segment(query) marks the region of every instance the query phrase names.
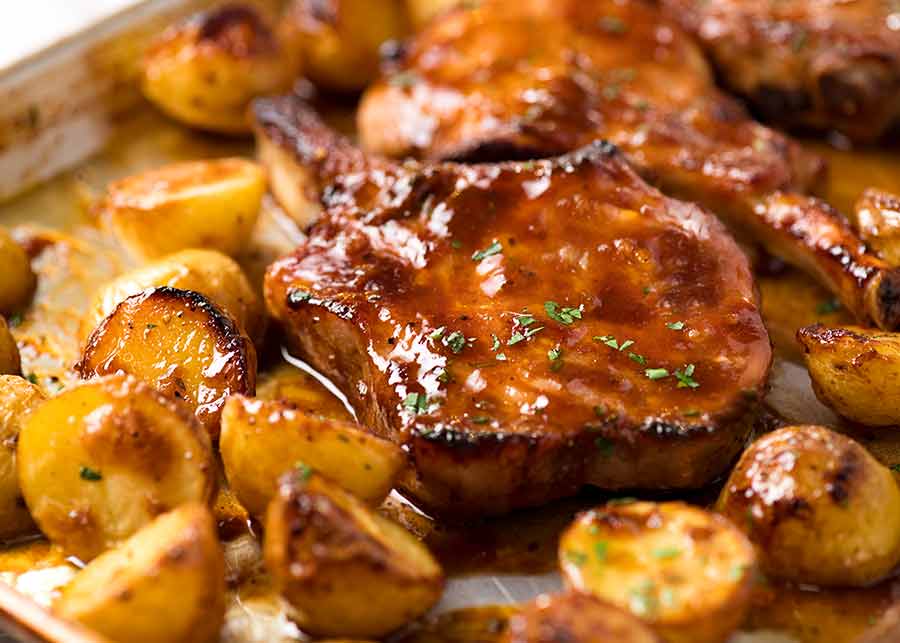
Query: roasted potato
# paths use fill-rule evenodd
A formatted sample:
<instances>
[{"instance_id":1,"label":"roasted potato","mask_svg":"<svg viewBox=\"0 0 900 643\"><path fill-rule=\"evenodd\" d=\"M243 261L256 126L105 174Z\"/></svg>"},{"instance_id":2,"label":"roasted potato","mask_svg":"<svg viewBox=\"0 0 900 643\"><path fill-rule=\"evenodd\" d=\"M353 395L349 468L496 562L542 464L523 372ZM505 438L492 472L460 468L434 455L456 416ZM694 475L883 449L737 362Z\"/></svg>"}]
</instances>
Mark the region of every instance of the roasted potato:
<instances>
[{"instance_id":1,"label":"roasted potato","mask_svg":"<svg viewBox=\"0 0 900 643\"><path fill-rule=\"evenodd\" d=\"M891 472L875 460L862 446L845 436L818 426L785 427L759 439L745 451L721 493L716 508L742 529L757 546L765 571L771 575L810 584L848 586L867 585L887 575L900 560L900 491Z\"/></svg>"},{"instance_id":2,"label":"roasted potato","mask_svg":"<svg viewBox=\"0 0 900 643\"><path fill-rule=\"evenodd\" d=\"M509 643L558 643L563 641L567 643L661 643L661 639L644 623L626 610L583 593L566 593L558 595L542 595L511 617L504 642Z\"/></svg>"},{"instance_id":3,"label":"roasted potato","mask_svg":"<svg viewBox=\"0 0 900 643\"><path fill-rule=\"evenodd\" d=\"M797 338L803 349L805 361L817 398L842 416L862 424L874 426L900 425L900 334L854 326L830 328L818 324L799 329Z\"/></svg>"},{"instance_id":4,"label":"roasted potato","mask_svg":"<svg viewBox=\"0 0 900 643\"><path fill-rule=\"evenodd\" d=\"M406 0L406 4L408 12L413 28L417 30L425 26L431 19L456 7L474 4L470 1L462 0Z\"/></svg>"},{"instance_id":5,"label":"roasted potato","mask_svg":"<svg viewBox=\"0 0 900 643\"><path fill-rule=\"evenodd\" d=\"M283 93L289 90L300 72L301 65L297 50L284 47L262 16L252 7L232 5L200 14L167 30L150 46L143 60L142 90L145 96L171 117L192 127L228 134L249 134L248 106L253 98L260 95Z\"/></svg>"},{"instance_id":6,"label":"roasted potato","mask_svg":"<svg viewBox=\"0 0 900 643\"><path fill-rule=\"evenodd\" d=\"M276 491L278 478L300 462L332 480L365 502L374 505L381 503L390 491L405 460L402 450L392 443L364 432L358 425L309 415L284 402L257 400L238 395L229 398L223 410L220 449L230 487L251 514L262 517Z\"/></svg>"},{"instance_id":7,"label":"roasted potato","mask_svg":"<svg viewBox=\"0 0 900 643\"><path fill-rule=\"evenodd\" d=\"M83 334L86 338L123 300L148 288L164 286L199 292L233 316L240 327L254 340L261 340L264 330L265 317L262 303L250 285L240 266L231 258L217 251L192 249L172 254L124 274L101 287L94 296L83 323Z\"/></svg>"},{"instance_id":8,"label":"roasted potato","mask_svg":"<svg viewBox=\"0 0 900 643\"><path fill-rule=\"evenodd\" d=\"M35 526L26 507L19 488L16 464L16 455L18 436L23 425L29 414L43 402L45 398L41 390L35 385L20 377L13 375L0 375L0 540L10 539L33 531Z\"/></svg>"},{"instance_id":9,"label":"roasted potato","mask_svg":"<svg viewBox=\"0 0 900 643\"><path fill-rule=\"evenodd\" d=\"M305 467L300 467L279 479L278 492L268 508L265 524L264 558L268 569L282 595L296 612L295 617L303 630L316 635L346 637L381 637L424 613L439 599L443 586L443 571L425 547L403 528L381 516L335 484Z\"/></svg>"},{"instance_id":10,"label":"roasted potato","mask_svg":"<svg viewBox=\"0 0 900 643\"><path fill-rule=\"evenodd\" d=\"M187 502L211 502L216 488L216 470L208 437L191 414L144 383L127 375L115 375L78 384L44 403L29 416L18 437L17 465L20 489L31 514L43 533L53 542L85 561L120 543L158 515Z\"/></svg>"},{"instance_id":11,"label":"roasted potato","mask_svg":"<svg viewBox=\"0 0 900 643\"><path fill-rule=\"evenodd\" d=\"M15 375L20 374L21 370L20 356L16 342L9 330L6 320L0 315L0 375L6 374L11 375Z\"/></svg>"},{"instance_id":12,"label":"roasted potato","mask_svg":"<svg viewBox=\"0 0 900 643\"><path fill-rule=\"evenodd\" d=\"M34 292L36 284L36 276L32 270L29 258L22 247L13 239L5 229L0 228L0 280L0 314L10 314L25 307Z\"/></svg>"},{"instance_id":13,"label":"roasted potato","mask_svg":"<svg viewBox=\"0 0 900 643\"><path fill-rule=\"evenodd\" d=\"M855 226L863 240L883 257L891 265L900 265L900 196L875 189L867 189L855 204Z\"/></svg>"},{"instance_id":14,"label":"roasted potato","mask_svg":"<svg viewBox=\"0 0 900 643\"><path fill-rule=\"evenodd\" d=\"M581 514L562 535L559 546L560 565L567 585L627 609L650 624L667 642L701 643L725 641L742 620L748 609L756 563L753 546L741 532L721 516L680 502L634 502L626 504L611 503Z\"/></svg>"},{"instance_id":15,"label":"roasted potato","mask_svg":"<svg viewBox=\"0 0 900 643\"><path fill-rule=\"evenodd\" d=\"M283 18L285 38L299 49L304 61L305 75L318 86L332 90L345 92L361 90L377 76L379 69L379 49L384 42L403 38L408 30L405 0L383 0L379 2L362 0L291 0Z\"/></svg>"},{"instance_id":16,"label":"roasted potato","mask_svg":"<svg viewBox=\"0 0 900 643\"><path fill-rule=\"evenodd\" d=\"M208 508L201 503L188 503L158 517L138 531L120 546L101 555L81 570L65 588L54 609L59 615L83 624L114 642L129 643L198 643L218 641L225 610L225 586L223 551L217 538L214 520Z\"/></svg>"},{"instance_id":17,"label":"roasted potato","mask_svg":"<svg viewBox=\"0 0 900 643\"><path fill-rule=\"evenodd\" d=\"M254 346L231 316L224 312L199 293L161 286L127 298L91 333L76 369L85 378L119 372L129 373L149 383L165 394L187 405L213 438L218 436L221 410L228 396L234 393L254 394L257 366Z\"/></svg>"},{"instance_id":18,"label":"roasted potato","mask_svg":"<svg viewBox=\"0 0 900 643\"><path fill-rule=\"evenodd\" d=\"M266 183L262 168L253 162L237 158L179 162L128 177L112 183L101 206L102 215L117 237L133 254L142 259L154 259L186 248L206 248L232 255L240 254L246 247L257 220Z\"/></svg>"}]
</instances>

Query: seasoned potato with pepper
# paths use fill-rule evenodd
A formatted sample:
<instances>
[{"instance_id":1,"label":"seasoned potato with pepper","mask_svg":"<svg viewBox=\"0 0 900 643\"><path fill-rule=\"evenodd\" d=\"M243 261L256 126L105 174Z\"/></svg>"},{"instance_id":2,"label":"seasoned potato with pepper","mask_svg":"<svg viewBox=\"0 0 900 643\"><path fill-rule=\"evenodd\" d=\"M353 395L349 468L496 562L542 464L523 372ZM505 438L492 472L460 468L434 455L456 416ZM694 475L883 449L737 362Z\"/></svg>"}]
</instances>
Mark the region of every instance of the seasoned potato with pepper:
<instances>
[{"instance_id":1,"label":"seasoned potato with pepper","mask_svg":"<svg viewBox=\"0 0 900 643\"><path fill-rule=\"evenodd\" d=\"M168 115L192 127L228 134L246 134L250 131L247 113L250 101L257 96L287 92L299 74L301 66L296 50L284 47L266 21L251 7L232 5L199 14L165 32L150 46L143 60L142 88L146 97Z\"/></svg>"},{"instance_id":2,"label":"seasoned potato with pepper","mask_svg":"<svg viewBox=\"0 0 900 643\"><path fill-rule=\"evenodd\" d=\"M198 293L166 287L147 290L123 300L89 337L77 369L85 378L119 372L129 373L149 383L165 394L187 405L213 438L218 436L221 410L228 396L234 393L254 394L257 366L255 347L231 317Z\"/></svg>"},{"instance_id":3,"label":"seasoned potato with pepper","mask_svg":"<svg viewBox=\"0 0 900 643\"><path fill-rule=\"evenodd\" d=\"M0 375L6 374L11 375L15 375L21 372L20 356L16 342L9 330L6 320L0 315Z\"/></svg>"},{"instance_id":4,"label":"seasoned potato with pepper","mask_svg":"<svg viewBox=\"0 0 900 643\"><path fill-rule=\"evenodd\" d=\"M799 330L796 335L804 351L804 359L817 397L825 404L844 417L859 423L872 426L900 425L900 334L854 326L830 328L817 324Z\"/></svg>"},{"instance_id":5,"label":"seasoned potato with pepper","mask_svg":"<svg viewBox=\"0 0 900 643\"><path fill-rule=\"evenodd\" d=\"M13 375L0 375L0 540L10 539L35 531L35 525L26 507L19 488L16 461L17 442L20 431L29 414L43 402L45 398L41 390L35 385L20 377Z\"/></svg>"},{"instance_id":6,"label":"seasoned potato with pepper","mask_svg":"<svg viewBox=\"0 0 900 643\"><path fill-rule=\"evenodd\" d=\"M855 225L864 241L875 250L891 265L900 265L900 196L875 189L867 189L855 205Z\"/></svg>"},{"instance_id":7,"label":"seasoned potato with pepper","mask_svg":"<svg viewBox=\"0 0 900 643\"><path fill-rule=\"evenodd\" d=\"M43 533L53 542L85 561L120 543L160 514L187 502L211 502L216 488L216 470L208 437L190 413L139 380L126 375L115 375L79 384L44 403L31 414L19 434L17 465L21 492L32 515Z\"/></svg>"},{"instance_id":8,"label":"seasoned potato with pepper","mask_svg":"<svg viewBox=\"0 0 900 643\"><path fill-rule=\"evenodd\" d=\"M583 593L567 593L558 595L541 595L510 618L504 643L558 643L564 641L568 643L661 643L661 639L645 624L626 610Z\"/></svg>"},{"instance_id":9,"label":"seasoned potato with pepper","mask_svg":"<svg viewBox=\"0 0 900 643\"><path fill-rule=\"evenodd\" d=\"M886 576L900 561L900 491L891 472L875 460L862 446L845 436L818 426L797 426L780 429L759 439L745 451L722 491L716 508L743 530L758 547L764 568L770 575L812 584L845 586L868 585Z\"/></svg>"},{"instance_id":10,"label":"seasoned potato with pepper","mask_svg":"<svg viewBox=\"0 0 900 643\"><path fill-rule=\"evenodd\" d=\"M229 485L250 513L261 517L276 491L278 478L300 461L340 485L365 502L376 505L383 501L392 488L396 477L405 460L403 452L393 443L369 434L354 424L309 415L284 402L257 400L238 395L229 398L222 414L220 448Z\"/></svg>"},{"instance_id":11,"label":"seasoned potato with pepper","mask_svg":"<svg viewBox=\"0 0 900 643\"><path fill-rule=\"evenodd\" d=\"M199 292L230 314L253 340L261 340L264 330L265 317L262 303L250 285L241 267L231 258L219 252L210 250L191 249L172 254L124 274L101 287L95 294L83 324L83 333L86 337L125 299L146 289L163 286Z\"/></svg>"},{"instance_id":12,"label":"seasoned potato with pepper","mask_svg":"<svg viewBox=\"0 0 900 643\"><path fill-rule=\"evenodd\" d=\"M217 250L229 255L238 255L245 249L257 220L266 183L263 171L255 162L237 158L178 162L128 177L112 183L102 204L102 213L118 238L132 253L143 259L154 259L186 248L203 248Z\"/></svg>"},{"instance_id":13,"label":"seasoned potato with pepper","mask_svg":"<svg viewBox=\"0 0 900 643\"><path fill-rule=\"evenodd\" d=\"M741 622L748 609L756 563L753 546L740 531L720 516L680 502L634 502L626 504L608 504L581 514L562 535L559 546L560 565L567 585L627 609L650 624L666 641L699 643L724 641Z\"/></svg>"},{"instance_id":14,"label":"seasoned potato with pepper","mask_svg":"<svg viewBox=\"0 0 900 643\"><path fill-rule=\"evenodd\" d=\"M189 503L158 517L138 531L120 546L101 555L85 567L65 588L54 608L59 615L83 624L114 642L129 643L198 643L218 641L225 610L225 585L223 551L217 537L215 522L208 508L201 503Z\"/></svg>"},{"instance_id":15,"label":"seasoned potato with pepper","mask_svg":"<svg viewBox=\"0 0 900 643\"><path fill-rule=\"evenodd\" d=\"M439 599L443 586L443 571L425 547L403 528L383 517L335 484L303 466L279 479L278 492L268 508L265 525L264 557L268 569L282 595L296 611L296 617L301 628L315 635L347 637L381 637L424 613Z\"/></svg>"},{"instance_id":16,"label":"seasoned potato with pepper","mask_svg":"<svg viewBox=\"0 0 900 643\"><path fill-rule=\"evenodd\" d=\"M30 260L24 250L9 234L5 229L0 228L0 314L10 314L25 307L33 293L36 285L36 278L30 264Z\"/></svg>"},{"instance_id":17,"label":"seasoned potato with pepper","mask_svg":"<svg viewBox=\"0 0 900 643\"><path fill-rule=\"evenodd\" d=\"M367 0L292 0L282 19L287 40L294 42L302 53L306 76L318 86L337 91L359 91L377 76L379 68L379 49L384 42L401 38L407 33L407 18L404 0L383 0L379 2Z\"/></svg>"}]
</instances>

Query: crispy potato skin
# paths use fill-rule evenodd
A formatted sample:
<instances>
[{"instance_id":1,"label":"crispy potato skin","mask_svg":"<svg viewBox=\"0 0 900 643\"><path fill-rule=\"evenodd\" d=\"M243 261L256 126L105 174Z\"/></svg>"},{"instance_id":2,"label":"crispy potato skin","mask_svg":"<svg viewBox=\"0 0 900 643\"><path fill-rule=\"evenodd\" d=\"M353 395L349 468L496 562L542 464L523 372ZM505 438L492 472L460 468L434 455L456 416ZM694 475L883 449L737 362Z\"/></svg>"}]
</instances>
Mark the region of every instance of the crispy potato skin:
<instances>
[{"instance_id":1,"label":"crispy potato skin","mask_svg":"<svg viewBox=\"0 0 900 643\"><path fill-rule=\"evenodd\" d=\"M816 395L822 402L847 419L870 426L887 426L900 424L900 364L900 335L856 326L829 328L819 324L801 328L797 333L797 338L803 349L803 355Z\"/></svg>"},{"instance_id":2,"label":"crispy potato skin","mask_svg":"<svg viewBox=\"0 0 900 643\"><path fill-rule=\"evenodd\" d=\"M123 300L148 288L165 286L199 292L233 316L241 328L254 340L261 341L265 327L265 317L262 303L239 265L231 258L215 250L187 249L167 256L124 274L101 287L95 294L82 325L83 336L87 337Z\"/></svg>"},{"instance_id":3,"label":"crispy potato skin","mask_svg":"<svg viewBox=\"0 0 900 643\"><path fill-rule=\"evenodd\" d=\"M293 471L280 478L278 493L271 503L266 516L264 554L267 567L282 595L296 611L298 622L305 631L322 636L353 637L380 637L421 615L437 602L442 592L444 580L441 568L424 546L403 528L381 516L341 488L315 473Z\"/></svg>"},{"instance_id":4,"label":"crispy potato skin","mask_svg":"<svg viewBox=\"0 0 900 643\"><path fill-rule=\"evenodd\" d=\"M208 436L188 412L143 382L127 375L115 375L78 384L43 404L30 415L19 436L17 458L19 484L29 510L43 533L52 541L83 560L89 560L121 542L158 515L186 502L211 502L216 489L216 472Z\"/></svg>"},{"instance_id":5,"label":"crispy potato skin","mask_svg":"<svg viewBox=\"0 0 900 643\"><path fill-rule=\"evenodd\" d=\"M870 188L865 191L854 206L855 218L855 225L862 239L873 248L891 265L900 265L900 196L895 195L878 189Z\"/></svg>"},{"instance_id":6,"label":"crispy potato skin","mask_svg":"<svg viewBox=\"0 0 900 643\"><path fill-rule=\"evenodd\" d=\"M253 394L255 390L257 367L256 352L252 342L241 330L234 320L199 293L167 287L145 290L122 301L89 337L77 369L84 378L120 372L129 373L151 384L161 392L187 405L214 439L218 436L221 410L228 396L234 393Z\"/></svg>"},{"instance_id":7,"label":"crispy potato skin","mask_svg":"<svg viewBox=\"0 0 900 643\"><path fill-rule=\"evenodd\" d=\"M200 14L164 32L149 48L143 60L142 90L147 98L168 115L183 123L200 129L229 134L249 134L248 105L255 96L288 91L299 73L301 64L296 51L282 46L274 32L254 8L232 5Z\"/></svg>"},{"instance_id":8,"label":"crispy potato skin","mask_svg":"<svg viewBox=\"0 0 900 643\"><path fill-rule=\"evenodd\" d=\"M503 643L558 643L562 641L569 643L661 643L661 639L647 625L627 611L586 594L572 592L556 595L541 595L512 617Z\"/></svg>"},{"instance_id":9,"label":"crispy potato skin","mask_svg":"<svg viewBox=\"0 0 900 643\"><path fill-rule=\"evenodd\" d=\"M283 18L286 38L295 43L302 53L306 75L318 86L337 91L350 92L362 89L378 74L379 50L383 42L403 38L408 30L406 11L403 0L383 0L379 2L368 0L291 0Z\"/></svg>"},{"instance_id":10,"label":"crispy potato skin","mask_svg":"<svg viewBox=\"0 0 900 643\"><path fill-rule=\"evenodd\" d=\"M19 351L15 340L9 330L8 325L4 317L0 316L0 374L17 375L21 373L21 367Z\"/></svg>"},{"instance_id":11,"label":"crispy potato skin","mask_svg":"<svg viewBox=\"0 0 900 643\"><path fill-rule=\"evenodd\" d=\"M18 437L27 416L45 400L45 396L37 386L20 377L13 375L0 375L0 540L13 538L35 531L35 525L25 505L19 487L16 464L16 456Z\"/></svg>"},{"instance_id":12,"label":"crispy potato skin","mask_svg":"<svg viewBox=\"0 0 900 643\"><path fill-rule=\"evenodd\" d=\"M147 261L187 248L203 248L217 250L229 255L238 255L244 250L256 224L266 184L264 172L258 164L238 158L178 162L130 176L110 184L100 210L115 234L134 255Z\"/></svg>"},{"instance_id":13,"label":"crispy potato skin","mask_svg":"<svg viewBox=\"0 0 900 643\"><path fill-rule=\"evenodd\" d=\"M732 473L718 500L717 509L743 530L756 545L767 574L801 582L830 586L860 586L872 583L886 576L900 560L900 491L890 471L879 463L859 444L845 436L818 426L796 426L781 429L762 437L746 450Z\"/></svg>"},{"instance_id":14,"label":"crispy potato skin","mask_svg":"<svg viewBox=\"0 0 900 643\"><path fill-rule=\"evenodd\" d=\"M403 452L393 443L364 432L359 425L310 415L284 402L258 400L236 395L228 399L223 410L220 449L229 485L249 512L258 517L263 517L269 503L276 492L278 478L297 463L301 462L337 483L354 495L370 505L379 505L389 493L405 460Z\"/></svg>"},{"instance_id":15,"label":"crispy potato skin","mask_svg":"<svg viewBox=\"0 0 900 643\"><path fill-rule=\"evenodd\" d=\"M10 314L24 307L32 296L36 286L36 277L31 267L29 258L22 247L13 239L5 229L0 228L0 280L0 314Z\"/></svg>"},{"instance_id":16,"label":"crispy potato skin","mask_svg":"<svg viewBox=\"0 0 900 643\"><path fill-rule=\"evenodd\" d=\"M214 520L208 508L200 503L189 503L158 517L118 547L99 556L81 571L66 588L53 609L63 617L78 621L114 642L129 643L200 643L218 641L225 610L225 585L223 552L216 533Z\"/></svg>"},{"instance_id":17,"label":"crispy potato skin","mask_svg":"<svg viewBox=\"0 0 900 643\"><path fill-rule=\"evenodd\" d=\"M708 643L725 641L743 619L748 610L756 561L753 546L741 532L721 516L680 502L635 502L628 504L609 504L581 514L563 534L559 544L560 563L566 584L572 589L585 592L629 610L648 623L667 641L677 643Z\"/></svg>"}]
</instances>

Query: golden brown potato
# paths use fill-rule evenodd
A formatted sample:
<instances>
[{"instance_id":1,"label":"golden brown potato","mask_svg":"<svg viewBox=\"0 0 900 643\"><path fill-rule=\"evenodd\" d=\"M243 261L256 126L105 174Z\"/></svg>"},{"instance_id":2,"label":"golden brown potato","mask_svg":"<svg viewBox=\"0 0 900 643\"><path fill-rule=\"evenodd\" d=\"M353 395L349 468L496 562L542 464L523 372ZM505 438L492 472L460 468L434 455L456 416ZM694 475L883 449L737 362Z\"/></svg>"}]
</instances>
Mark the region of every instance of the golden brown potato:
<instances>
[{"instance_id":1,"label":"golden brown potato","mask_svg":"<svg viewBox=\"0 0 900 643\"><path fill-rule=\"evenodd\" d=\"M120 546L101 555L80 571L66 587L54 607L55 611L65 618L78 621L116 643L200 643L217 641L224 620L225 600L224 560L211 512L203 504L189 503L160 516L138 531Z\"/></svg>"},{"instance_id":2,"label":"golden brown potato","mask_svg":"<svg viewBox=\"0 0 900 643\"><path fill-rule=\"evenodd\" d=\"M874 426L900 425L900 334L854 326L830 328L818 324L799 329L796 336L804 351L804 358L817 398L844 417L859 423Z\"/></svg>"},{"instance_id":3,"label":"golden brown potato","mask_svg":"<svg viewBox=\"0 0 900 643\"><path fill-rule=\"evenodd\" d=\"M382 0L378 2L365 0L291 0L283 18L285 39L295 43L302 53L306 75L318 86L337 91L355 91L363 88L376 77L379 69L379 49L384 42L402 38L408 31L405 0Z\"/></svg>"},{"instance_id":4,"label":"golden brown potato","mask_svg":"<svg viewBox=\"0 0 900 643\"><path fill-rule=\"evenodd\" d=\"M867 189L855 204L855 225L863 240L883 257L890 265L900 265L900 197L877 189Z\"/></svg>"},{"instance_id":5,"label":"golden brown potato","mask_svg":"<svg viewBox=\"0 0 900 643\"><path fill-rule=\"evenodd\" d=\"M10 314L25 307L33 294L36 284L36 277L31 267L29 258L23 249L8 233L5 229L0 228L0 314Z\"/></svg>"},{"instance_id":6,"label":"golden brown potato","mask_svg":"<svg viewBox=\"0 0 900 643\"><path fill-rule=\"evenodd\" d=\"M186 410L131 376L115 375L78 384L44 403L31 414L19 435L17 464L20 488L31 514L44 534L53 542L85 561L120 543L161 513L191 501L210 503L216 488L216 472L208 436Z\"/></svg>"},{"instance_id":7,"label":"golden brown potato","mask_svg":"<svg viewBox=\"0 0 900 643\"><path fill-rule=\"evenodd\" d=\"M431 19L456 7L471 5L472 3L465 0L406 0L406 5L413 28L417 30L425 26Z\"/></svg>"},{"instance_id":8,"label":"golden brown potato","mask_svg":"<svg viewBox=\"0 0 900 643\"><path fill-rule=\"evenodd\" d=\"M381 637L424 613L439 599L443 586L443 571L425 547L403 528L381 516L344 490L307 468L299 468L280 478L277 495L270 504L266 517L264 551L266 565L282 595L296 611L295 616L302 629L316 635L346 637Z\"/></svg>"},{"instance_id":9,"label":"golden brown potato","mask_svg":"<svg viewBox=\"0 0 900 643\"><path fill-rule=\"evenodd\" d=\"M357 425L307 414L284 402L256 400L237 395L229 398L223 410L220 449L230 487L251 514L261 517L276 491L278 478L300 462L332 480L362 500L372 505L380 504L391 490L397 475L405 461L403 452L394 444L365 432Z\"/></svg>"},{"instance_id":10,"label":"golden brown potato","mask_svg":"<svg viewBox=\"0 0 900 643\"><path fill-rule=\"evenodd\" d=\"M275 34L255 9L237 4L200 14L164 32L150 47L143 60L142 88L145 96L171 117L192 127L229 134L243 134L250 132L247 108L255 96L287 92L300 72L301 64L296 51L282 46Z\"/></svg>"},{"instance_id":11,"label":"golden brown potato","mask_svg":"<svg viewBox=\"0 0 900 643\"><path fill-rule=\"evenodd\" d=\"M626 504L611 503L581 514L563 534L559 546L560 565L567 585L627 609L650 624L666 641L677 643L707 643L724 641L741 622L748 608L756 562L753 546L740 531L720 516L680 502L634 502Z\"/></svg>"},{"instance_id":12,"label":"golden brown potato","mask_svg":"<svg viewBox=\"0 0 900 643\"><path fill-rule=\"evenodd\" d=\"M203 248L217 250L229 255L239 255L246 247L257 220L266 183L263 170L255 163L237 157L212 160L178 162L128 177L110 184L102 209L103 215L120 241L140 259L154 259L186 248Z\"/></svg>"},{"instance_id":13,"label":"golden brown potato","mask_svg":"<svg viewBox=\"0 0 900 643\"><path fill-rule=\"evenodd\" d=\"M542 595L511 617L504 643L558 643L564 641L568 643L660 643L661 639L645 624L626 610L583 593L567 593L558 595Z\"/></svg>"},{"instance_id":14,"label":"golden brown potato","mask_svg":"<svg viewBox=\"0 0 900 643\"><path fill-rule=\"evenodd\" d=\"M19 488L16 464L16 455L18 436L23 425L29 414L43 402L45 398L41 390L35 385L20 377L13 375L0 375L0 540L11 539L34 531L35 526L26 507Z\"/></svg>"},{"instance_id":15,"label":"golden brown potato","mask_svg":"<svg viewBox=\"0 0 900 643\"><path fill-rule=\"evenodd\" d=\"M211 250L189 249L172 254L124 274L101 287L94 296L83 323L83 333L86 338L116 307L121 301L146 289L163 286L199 292L234 317L238 324L253 340L262 340L265 320L263 306L259 298L250 285L241 267L231 258L219 252Z\"/></svg>"},{"instance_id":16,"label":"golden brown potato","mask_svg":"<svg viewBox=\"0 0 900 643\"><path fill-rule=\"evenodd\" d=\"M257 367L255 347L232 318L198 293L162 286L127 298L100 324L87 341L81 360L75 367L84 378L119 372L129 373L152 385L161 392L186 404L213 438L218 436L221 410L228 396L234 393L254 394Z\"/></svg>"},{"instance_id":17,"label":"golden brown potato","mask_svg":"<svg viewBox=\"0 0 900 643\"><path fill-rule=\"evenodd\" d=\"M890 471L875 460L862 446L845 436L818 426L785 427L759 439L745 451L722 491L716 508L747 533L757 546L765 569L771 575L806 583L842 586L867 585L887 575L900 560L900 491Z\"/></svg>"},{"instance_id":18,"label":"golden brown potato","mask_svg":"<svg viewBox=\"0 0 900 643\"><path fill-rule=\"evenodd\" d=\"M20 356L16 342L9 330L6 320L0 315L0 375L6 374L11 375L15 375L20 374L21 370Z\"/></svg>"}]
</instances>

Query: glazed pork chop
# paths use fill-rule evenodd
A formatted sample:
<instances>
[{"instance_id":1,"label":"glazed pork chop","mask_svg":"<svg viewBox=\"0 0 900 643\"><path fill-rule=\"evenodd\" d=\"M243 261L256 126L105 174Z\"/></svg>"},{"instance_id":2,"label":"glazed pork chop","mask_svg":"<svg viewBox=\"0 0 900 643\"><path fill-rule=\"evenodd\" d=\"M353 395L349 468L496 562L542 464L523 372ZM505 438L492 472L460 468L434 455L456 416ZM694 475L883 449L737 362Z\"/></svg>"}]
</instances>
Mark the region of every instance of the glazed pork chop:
<instances>
[{"instance_id":1,"label":"glazed pork chop","mask_svg":"<svg viewBox=\"0 0 900 643\"><path fill-rule=\"evenodd\" d=\"M660 0L664 10L685 29L698 38L720 72L720 77L728 87L748 98L766 118L784 125L837 130L857 140L870 141L877 139L900 120L900 3L892 0L723 0L712 2L705 0Z\"/></svg>"},{"instance_id":2,"label":"glazed pork chop","mask_svg":"<svg viewBox=\"0 0 900 643\"><path fill-rule=\"evenodd\" d=\"M826 204L802 194L814 188L824 166L792 140L753 121L739 104L716 89L711 73L694 41L653 7L634 0L523 0L485 3L479 9L455 11L434 22L409 43L405 52L389 66L389 74L366 92L357 118L363 146L386 156L465 160L538 157L564 153L601 138L615 143L644 178L672 196L699 203L722 217L736 230L763 244L771 252L811 273L834 292L861 321L892 329L900 325L900 274L869 253L842 216Z\"/></svg>"},{"instance_id":3,"label":"glazed pork chop","mask_svg":"<svg viewBox=\"0 0 900 643\"><path fill-rule=\"evenodd\" d=\"M771 360L770 342L760 316L748 261L720 222L700 207L668 198L639 178L612 144L596 143L555 159L468 165L449 162L399 162L368 156L326 128L296 96L257 101L254 109L261 158L323 212L298 250L269 268L264 285L270 313L286 327L293 349L346 393L363 425L406 447L414 468L401 487L424 508L437 513L463 515L498 513L572 494L585 483L607 488L694 489L721 475L744 444Z\"/></svg>"}]
</instances>

